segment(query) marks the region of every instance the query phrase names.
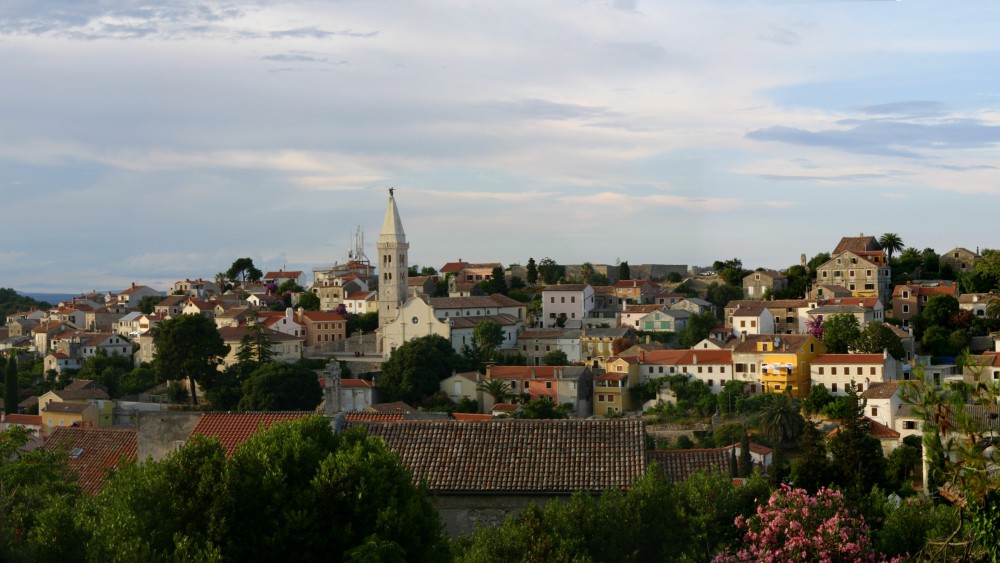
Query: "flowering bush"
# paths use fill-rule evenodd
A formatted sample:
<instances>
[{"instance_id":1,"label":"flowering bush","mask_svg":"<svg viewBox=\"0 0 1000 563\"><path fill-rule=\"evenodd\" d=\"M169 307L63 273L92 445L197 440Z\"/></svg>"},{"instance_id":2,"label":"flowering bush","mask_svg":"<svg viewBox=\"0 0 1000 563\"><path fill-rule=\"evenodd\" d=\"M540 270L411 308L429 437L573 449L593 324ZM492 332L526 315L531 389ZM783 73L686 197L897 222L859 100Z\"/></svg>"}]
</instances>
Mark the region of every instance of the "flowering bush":
<instances>
[{"instance_id":1,"label":"flowering bush","mask_svg":"<svg viewBox=\"0 0 1000 563\"><path fill-rule=\"evenodd\" d=\"M784 485L772 494L767 504L758 507L755 515L749 518L740 516L735 519L736 528L744 531L743 547L734 553L728 550L716 557L715 562L765 561L769 562L810 561L832 562L843 561L884 561L885 557L875 552L863 518L852 514L845 508L842 493L822 487L813 497L805 490Z\"/></svg>"}]
</instances>

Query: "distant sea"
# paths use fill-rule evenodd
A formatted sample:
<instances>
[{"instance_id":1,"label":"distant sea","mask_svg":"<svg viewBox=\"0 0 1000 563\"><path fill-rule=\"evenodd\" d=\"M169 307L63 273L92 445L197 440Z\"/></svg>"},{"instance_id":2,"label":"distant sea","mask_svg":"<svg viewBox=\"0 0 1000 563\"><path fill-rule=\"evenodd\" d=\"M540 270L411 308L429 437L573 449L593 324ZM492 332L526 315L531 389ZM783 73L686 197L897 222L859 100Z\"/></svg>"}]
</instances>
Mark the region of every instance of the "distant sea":
<instances>
[{"instance_id":1,"label":"distant sea","mask_svg":"<svg viewBox=\"0 0 1000 563\"><path fill-rule=\"evenodd\" d=\"M67 301L80 295L80 293L53 293L33 292L17 291L17 293L23 296L29 297L38 301L43 301L55 305L62 301Z\"/></svg>"}]
</instances>

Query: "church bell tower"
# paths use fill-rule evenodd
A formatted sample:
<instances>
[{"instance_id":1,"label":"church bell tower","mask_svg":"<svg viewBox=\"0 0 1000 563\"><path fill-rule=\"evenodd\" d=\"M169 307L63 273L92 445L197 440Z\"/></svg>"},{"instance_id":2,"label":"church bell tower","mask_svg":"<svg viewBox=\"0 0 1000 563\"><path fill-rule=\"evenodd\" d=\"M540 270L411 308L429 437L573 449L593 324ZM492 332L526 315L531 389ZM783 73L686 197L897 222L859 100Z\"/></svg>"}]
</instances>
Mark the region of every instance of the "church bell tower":
<instances>
[{"instance_id":1,"label":"church bell tower","mask_svg":"<svg viewBox=\"0 0 1000 563\"><path fill-rule=\"evenodd\" d=\"M408 295L407 275L408 267L408 245L394 198L394 189L390 187L388 202L381 231L376 245L378 256L378 305L379 327L381 328L395 319Z\"/></svg>"}]
</instances>

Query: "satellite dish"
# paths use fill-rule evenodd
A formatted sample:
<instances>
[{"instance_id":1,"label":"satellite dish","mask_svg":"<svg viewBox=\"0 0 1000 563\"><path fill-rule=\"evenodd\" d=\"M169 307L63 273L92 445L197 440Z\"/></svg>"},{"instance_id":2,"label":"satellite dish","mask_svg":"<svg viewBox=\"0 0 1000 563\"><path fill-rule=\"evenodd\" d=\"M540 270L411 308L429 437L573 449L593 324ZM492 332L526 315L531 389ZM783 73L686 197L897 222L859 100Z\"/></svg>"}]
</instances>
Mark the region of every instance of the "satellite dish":
<instances>
[{"instance_id":1,"label":"satellite dish","mask_svg":"<svg viewBox=\"0 0 1000 563\"><path fill-rule=\"evenodd\" d=\"M774 340L774 346L775 348L779 348L781 346L782 342L780 337L776 336Z\"/></svg>"}]
</instances>

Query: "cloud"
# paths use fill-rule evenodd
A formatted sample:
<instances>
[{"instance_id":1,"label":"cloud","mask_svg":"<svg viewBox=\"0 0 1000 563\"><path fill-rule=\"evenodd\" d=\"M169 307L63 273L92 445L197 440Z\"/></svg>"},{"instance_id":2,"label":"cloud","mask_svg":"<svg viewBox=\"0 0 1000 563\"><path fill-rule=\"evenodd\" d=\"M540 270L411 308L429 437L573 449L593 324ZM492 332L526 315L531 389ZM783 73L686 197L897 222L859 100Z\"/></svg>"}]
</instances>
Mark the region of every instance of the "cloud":
<instances>
[{"instance_id":1,"label":"cloud","mask_svg":"<svg viewBox=\"0 0 1000 563\"><path fill-rule=\"evenodd\" d=\"M612 0L611 7L617 10L628 12L636 12L638 3L637 0Z\"/></svg>"},{"instance_id":2,"label":"cloud","mask_svg":"<svg viewBox=\"0 0 1000 563\"><path fill-rule=\"evenodd\" d=\"M608 108L567 103L556 102L542 99L524 99L515 101L498 101L482 105L482 108L494 114L525 119L563 120L584 119L609 115Z\"/></svg>"},{"instance_id":3,"label":"cloud","mask_svg":"<svg viewBox=\"0 0 1000 563\"><path fill-rule=\"evenodd\" d=\"M899 171L879 174L877 173L867 173L835 175L828 176L816 175L793 175L771 174L762 174L757 177L764 179L774 181L796 181L819 182L859 182L875 180L880 180L909 174L910 173Z\"/></svg>"},{"instance_id":4,"label":"cloud","mask_svg":"<svg viewBox=\"0 0 1000 563\"><path fill-rule=\"evenodd\" d=\"M785 46L796 46L800 45L802 41L800 36L795 32L788 29L775 27L767 32L759 34L757 38L763 41Z\"/></svg>"},{"instance_id":5,"label":"cloud","mask_svg":"<svg viewBox=\"0 0 1000 563\"><path fill-rule=\"evenodd\" d=\"M943 115L946 110L946 106L942 102L932 101L905 101L863 106L856 108L856 110L862 113L872 115L892 115L906 117L927 117Z\"/></svg>"},{"instance_id":6,"label":"cloud","mask_svg":"<svg viewBox=\"0 0 1000 563\"><path fill-rule=\"evenodd\" d=\"M349 29L333 31L313 26L271 31L267 35L274 39L299 38L326 39L339 36L361 38L368 38L375 37L380 32L376 31L359 32Z\"/></svg>"}]
</instances>

